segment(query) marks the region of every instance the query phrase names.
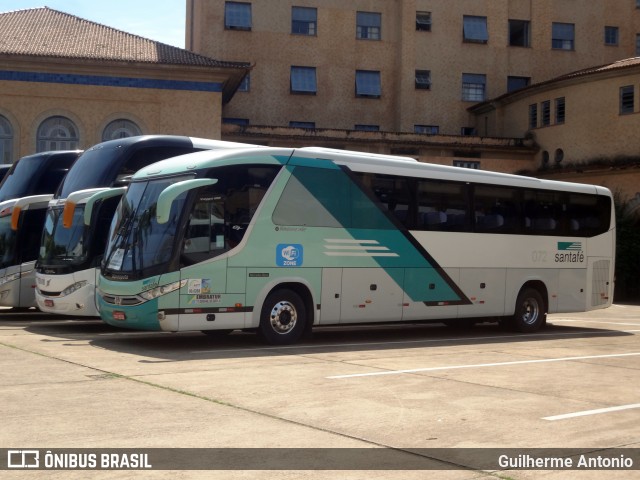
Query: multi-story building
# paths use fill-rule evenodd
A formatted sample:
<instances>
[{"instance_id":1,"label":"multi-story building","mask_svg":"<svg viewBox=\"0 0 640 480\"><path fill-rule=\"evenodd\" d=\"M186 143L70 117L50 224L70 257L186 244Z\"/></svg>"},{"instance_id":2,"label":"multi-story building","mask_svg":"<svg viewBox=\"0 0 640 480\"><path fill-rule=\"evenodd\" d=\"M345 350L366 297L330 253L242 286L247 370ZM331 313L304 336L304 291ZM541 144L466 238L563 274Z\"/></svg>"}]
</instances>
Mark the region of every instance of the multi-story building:
<instances>
[{"instance_id":1,"label":"multi-story building","mask_svg":"<svg viewBox=\"0 0 640 480\"><path fill-rule=\"evenodd\" d=\"M635 56L640 28L640 13L638 0L349 0L253 0L187 0L187 49L200 54L232 61L249 62L254 66L241 90L223 110L223 122L247 126L289 127L390 132L421 135L425 145L438 144L438 139L423 135L476 135L476 121L466 108L514 90L570 72ZM474 141L461 141L468 150ZM328 136L345 136L334 132ZM253 130L258 139L260 130Z\"/></svg>"}]
</instances>

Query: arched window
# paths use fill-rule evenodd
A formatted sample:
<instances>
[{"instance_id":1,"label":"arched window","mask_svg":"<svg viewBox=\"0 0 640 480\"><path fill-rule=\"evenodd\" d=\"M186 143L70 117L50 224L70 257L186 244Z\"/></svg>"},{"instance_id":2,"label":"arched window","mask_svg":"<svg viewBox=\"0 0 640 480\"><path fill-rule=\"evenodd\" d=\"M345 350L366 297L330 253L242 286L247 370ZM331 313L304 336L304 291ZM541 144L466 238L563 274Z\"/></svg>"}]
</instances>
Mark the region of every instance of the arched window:
<instances>
[{"instance_id":1,"label":"arched window","mask_svg":"<svg viewBox=\"0 0 640 480\"><path fill-rule=\"evenodd\" d=\"M13 159L13 130L11 125L9 121L5 117L0 115L0 163L7 164L12 163Z\"/></svg>"},{"instance_id":2,"label":"arched window","mask_svg":"<svg viewBox=\"0 0 640 480\"><path fill-rule=\"evenodd\" d=\"M54 116L48 118L42 122L38 129L37 136L37 152L57 150L73 150L78 148L79 137L76 125L68 118L61 116Z\"/></svg>"},{"instance_id":3,"label":"arched window","mask_svg":"<svg viewBox=\"0 0 640 480\"><path fill-rule=\"evenodd\" d=\"M104 129L102 137L102 141L105 141L141 135L142 134L141 130L136 123L126 119L118 119L109 123Z\"/></svg>"}]
</instances>

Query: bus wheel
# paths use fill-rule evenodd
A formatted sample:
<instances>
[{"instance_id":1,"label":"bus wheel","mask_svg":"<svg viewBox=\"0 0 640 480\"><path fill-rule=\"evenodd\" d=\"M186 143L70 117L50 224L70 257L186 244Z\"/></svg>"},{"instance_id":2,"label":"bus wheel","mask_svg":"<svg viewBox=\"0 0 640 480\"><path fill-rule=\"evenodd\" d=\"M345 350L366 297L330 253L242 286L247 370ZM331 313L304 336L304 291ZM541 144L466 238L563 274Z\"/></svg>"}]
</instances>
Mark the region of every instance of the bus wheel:
<instances>
[{"instance_id":1,"label":"bus wheel","mask_svg":"<svg viewBox=\"0 0 640 480\"><path fill-rule=\"evenodd\" d=\"M531 288L525 288L519 293L516 303L516 307L514 315L512 319L512 327L517 331L525 333L530 333L539 330L545 322L546 316L545 303L541 295L538 290Z\"/></svg>"},{"instance_id":2,"label":"bus wheel","mask_svg":"<svg viewBox=\"0 0 640 480\"><path fill-rule=\"evenodd\" d=\"M261 338L269 344L280 345L290 344L295 342L300 339L305 329L306 317L306 312L304 303L298 294L291 290L287 289L281 289L273 292L268 295L264 303L262 308L258 332Z\"/></svg>"}]
</instances>

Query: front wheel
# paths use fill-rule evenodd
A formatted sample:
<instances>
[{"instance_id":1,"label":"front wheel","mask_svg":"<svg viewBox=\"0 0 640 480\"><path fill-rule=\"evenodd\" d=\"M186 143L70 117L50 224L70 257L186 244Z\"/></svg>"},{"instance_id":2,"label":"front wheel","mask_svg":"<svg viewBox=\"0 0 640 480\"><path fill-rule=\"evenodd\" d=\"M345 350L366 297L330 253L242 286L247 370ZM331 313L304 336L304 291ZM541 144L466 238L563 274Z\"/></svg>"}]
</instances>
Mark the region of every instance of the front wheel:
<instances>
[{"instance_id":1,"label":"front wheel","mask_svg":"<svg viewBox=\"0 0 640 480\"><path fill-rule=\"evenodd\" d=\"M545 322L547 312L544 300L542 296L538 290L531 288L526 288L520 292L517 299L515 312L511 322L514 330L525 333L535 332L541 328Z\"/></svg>"},{"instance_id":2,"label":"front wheel","mask_svg":"<svg viewBox=\"0 0 640 480\"><path fill-rule=\"evenodd\" d=\"M268 295L262 307L259 327L258 332L261 338L269 344L278 345L292 344L299 340L304 331L307 319L306 309L303 301L297 293L288 289L281 289L273 292Z\"/></svg>"}]
</instances>

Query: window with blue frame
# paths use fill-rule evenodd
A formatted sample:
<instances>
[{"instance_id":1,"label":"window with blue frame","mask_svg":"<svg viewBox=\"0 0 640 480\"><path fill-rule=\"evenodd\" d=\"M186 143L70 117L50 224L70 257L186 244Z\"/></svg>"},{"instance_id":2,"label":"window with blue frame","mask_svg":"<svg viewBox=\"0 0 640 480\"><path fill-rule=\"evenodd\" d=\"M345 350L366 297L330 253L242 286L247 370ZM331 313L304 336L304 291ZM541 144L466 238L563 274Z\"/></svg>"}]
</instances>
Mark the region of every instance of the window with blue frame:
<instances>
[{"instance_id":1,"label":"window with blue frame","mask_svg":"<svg viewBox=\"0 0 640 480\"><path fill-rule=\"evenodd\" d=\"M373 12L357 12L356 17L356 38L360 39L377 40L381 40L381 14Z\"/></svg>"},{"instance_id":2,"label":"window with blue frame","mask_svg":"<svg viewBox=\"0 0 640 480\"><path fill-rule=\"evenodd\" d=\"M356 97L371 98L381 98L381 80L379 71L356 70Z\"/></svg>"},{"instance_id":3,"label":"window with blue frame","mask_svg":"<svg viewBox=\"0 0 640 480\"><path fill-rule=\"evenodd\" d=\"M313 36L317 35L317 8L300 7L292 6L292 22L291 33L301 35Z\"/></svg>"},{"instance_id":4,"label":"window with blue frame","mask_svg":"<svg viewBox=\"0 0 640 480\"><path fill-rule=\"evenodd\" d=\"M485 100L486 75L480 74L463 73L462 80L462 101L476 101L480 102Z\"/></svg>"},{"instance_id":5,"label":"window with blue frame","mask_svg":"<svg viewBox=\"0 0 640 480\"><path fill-rule=\"evenodd\" d=\"M8 119L1 115L0 116L0 163L4 164L8 164L12 163L13 159L13 139L14 135L12 126Z\"/></svg>"},{"instance_id":6,"label":"window with blue frame","mask_svg":"<svg viewBox=\"0 0 640 480\"><path fill-rule=\"evenodd\" d=\"M225 15L224 19L225 23L225 29L236 30L243 30L250 31L252 27L251 3L236 2L228 1L225 4Z\"/></svg>"},{"instance_id":7,"label":"window with blue frame","mask_svg":"<svg viewBox=\"0 0 640 480\"><path fill-rule=\"evenodd\" d=\"M290 93L315 95L317 91L316 68L312 67L292 66L290 76Z\"/></svg>"},{"instance_id":8,"label":"window with blue frame","mask_svg":"<svg viewBox=\"0 0 640 480\"><path fill-rule=\"evenodd\" d=\"M489 38L488 36L487 21L487 17L481 16L469 16L465 15L463 18L463 39L465 42L480 43L487 43Z\"/></svg>"},{"instance_id":9,"label":"window with blue frame","mask_svg":"<svg viewBox=\"0 0 640 480\"><path fill-rule=\"evenodd\" d=\"M554 23L552 25L552 49L569 50L574 50L575 46L575 25L568 23Z\"/></svg>"},{"instance_id":10,"label":"window with blue frame","mask_svg":"<svg viewBox=\"0 0 640 480\"><path fill-rule=\"evenodd\" d=\"M315 127L315 122L303 121L290 121L289 123L289 127L298 128L310 129L314 129Z\"/></svg>"}]
</instances>

